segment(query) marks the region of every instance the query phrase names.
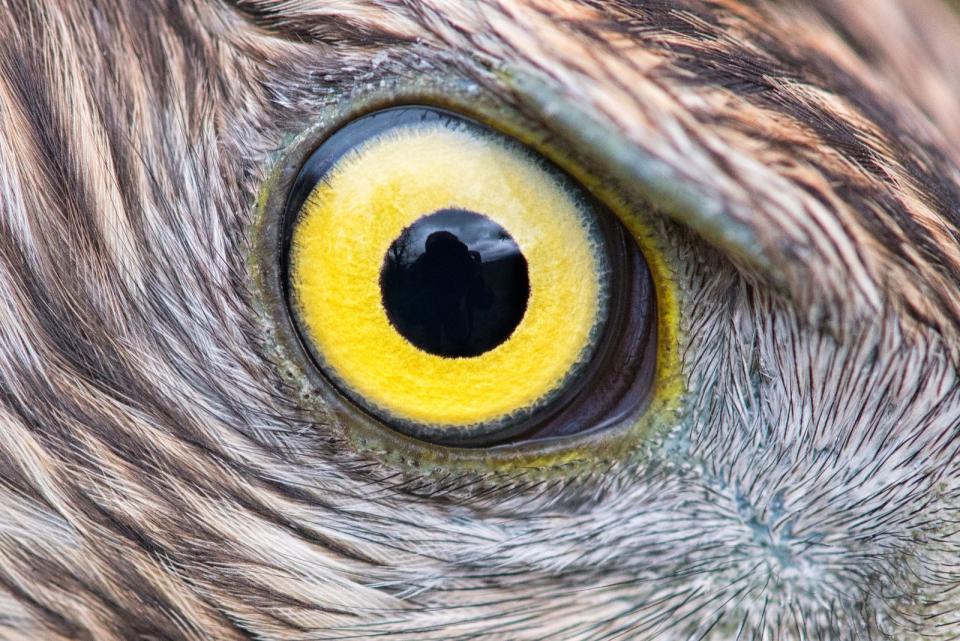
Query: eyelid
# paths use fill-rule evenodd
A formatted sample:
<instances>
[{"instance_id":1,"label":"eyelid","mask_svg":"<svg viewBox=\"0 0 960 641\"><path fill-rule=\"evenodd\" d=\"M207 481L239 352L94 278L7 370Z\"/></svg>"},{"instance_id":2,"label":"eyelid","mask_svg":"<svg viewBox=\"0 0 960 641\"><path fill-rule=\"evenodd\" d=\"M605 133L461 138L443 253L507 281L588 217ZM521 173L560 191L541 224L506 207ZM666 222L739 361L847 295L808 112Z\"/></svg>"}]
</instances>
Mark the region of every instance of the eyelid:
<instances>
[{"instance_id":1,"label":"eyelid","mask_svg":"<svg viewBox=\"0 0 960 641\"><path fill-rule=\"evenodd\" d=\"M502 74L521 110L530 114L575 153L575 163L588 168L629 202L647 203L665 217L696 233L704 241L721 252L739 271L788 302L812 325L839 338L850 327L874 323L885 305L906 305L923 323L938 327L938 309L922 301L935 300L939 288L921 279L911 287L887 283L879 273L898 265L903 249L886 246L862 222L877 213L860 211L844 199L841 184L839 188L814 167L807 168L800 157L793 166L787 156L783 166L765 165L765 158L752 146L739 147L710 130L710 123L659 122L656 130L624 133L611 118L566 98L548 82L526 73ZM706 168L701 175L690 174L695 162L667 162L664 157L680 158L679 148L697 151ZM686 125L704 129L701 141L682 130ZM860 208L880 208L880 204L868 203ZM911 266L892 273L910 274Z\"/></svg>"},{"instance_id":2,"label":"eyelid","mask_svg":"<svg viewBox=\"0 0 960 641\"><path fill-rule=\"evenodd\" d=\"M551 135L541 122L503 99L503 91L494 92L458 75L417 79L384 79L378 86L328 106L314 116L314 125L290 141L278 154L258 200L252 257L253 281L269 340L267 356L275 362L284 378L298 389L306 411L314 409L321 420L359 451L369 452L391 464L418 474L478 471L509 476L518 473L566 477L637 457L675 425L685 387L679 363L679 292L676 286L673 259L663 254L662 234L651 226L651 217L641 213L645 205L628 201L617 184L604 185L595 173L581 170L580 156L567 153L567 144ZM284 298L276 293L284 275L275 256L284 252L284 231L276 212L286 210L290 186L311 153L334 132L363 115L401 105L424 105L450 110L476 120L532 148L571 175L615 214L629 231L644 254L655 282L657 351L653 394L642 417L620 429L580 434L530 443L524 447L493 450L428 447L399 433L384 429L346 404L339 394L329 394L329 385L306 358L296 331L291 324Z\"/></svg>"},{"instance_id":3,"label":"eyelid","mask_svg":"<svg viewBox=\"0 0 960 641\"><path fill-rule=\"evenodd\" d=\"M715 190L711 188L708 181L695 182L685 179L673 166L624 136L622 131L569 101L543 81L531 75L518 73L506 75L504 79L515 91L516 98L525 112L533 114L571 149L576 150L577 162L616 187L625 196L653 204L659 212L697 233L711 244L755 268L772 271L773 263L764 251L758 235L752 227L727 211Z\"/></svg>"}]
</instances>

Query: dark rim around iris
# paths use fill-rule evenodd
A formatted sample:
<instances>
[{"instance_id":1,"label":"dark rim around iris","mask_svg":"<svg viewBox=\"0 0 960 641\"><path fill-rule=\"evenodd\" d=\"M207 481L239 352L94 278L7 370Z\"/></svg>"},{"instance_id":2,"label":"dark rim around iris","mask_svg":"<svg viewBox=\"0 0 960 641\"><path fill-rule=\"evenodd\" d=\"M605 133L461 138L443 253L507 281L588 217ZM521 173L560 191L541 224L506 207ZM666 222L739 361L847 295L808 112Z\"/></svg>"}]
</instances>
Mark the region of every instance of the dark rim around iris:
<instances>
[{"instance_id":1,"label":"dark rim around iris","mask_svg":"<svg viewBox=\"0 0 960 641\"><path fill-rule=\"evenodd\" d=\"M346 153L391 129L435 121L454 128L467 127L482 136L494 136L522 148L519 143L476 122L443 109L413 106L392 108L364 115L331 134L308 158L294 180L286 203L282 239L281 276L285 294L303 345L332 385L366 412L400 432L436 444L463 447L487 447L567 436L610 427L641 413L652 394L657 345L654 289L649 269L635 241L618 220L563 171L533 151L524 148L525 153L558 176L581 202L581 210L595 214L592 222L602 271L606 277L600 318L590 344L563 384L537 405L495 422L453 429L400 420L377 408L340 381L303 331L290 285L290 243L303 206L313 189ZM486 322L492 329L465 338L455 325L466 319L452 319L447 336L431 342L400 309L404 306L391 301L410 289L398 284L401 264L411 266L427 251L425 241L412 261L394 261L387 254L380 279L385 308L394 327L411 342L428 352L448 357L468 357L483 353L503 342L521 321L529 293L525 259L518 247L510 268L515 277L502 294L512 302ZM477 251L456 232L454 223L477 217L491 222L488 233L510 234L482 213L454 209L427 213L403 232L424 236L413 228L434 216L444 217L448 232L466 246L466 252ZM448 248L464 254L448 237ZM422 327L424 318L416 319Z\"/></svg>"}]
</instances>

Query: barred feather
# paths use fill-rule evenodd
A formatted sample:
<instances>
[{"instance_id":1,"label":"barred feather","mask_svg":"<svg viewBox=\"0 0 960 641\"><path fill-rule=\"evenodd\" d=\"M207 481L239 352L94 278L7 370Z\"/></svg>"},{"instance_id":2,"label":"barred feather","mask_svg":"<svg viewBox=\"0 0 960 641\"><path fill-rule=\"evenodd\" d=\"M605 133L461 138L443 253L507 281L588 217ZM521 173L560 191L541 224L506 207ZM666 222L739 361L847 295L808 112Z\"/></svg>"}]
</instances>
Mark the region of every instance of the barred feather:
<instances>
[{"instance_id":1,"label":"barred feather","mask_svg":"<svg viewBox=\"0 0 960 641\"><path fill-rule=\"evenodd\" d=\"M0 194L0 640L389 639L770 640L953 639L960 633L960 537L956 529L960 467L960 20L936 0L726 0L195 0L183 2L0 0ZM536 79L589 125L623 141L618 178L649 198L652 218L682 291L684 407L673 432L644 458L552 477L521 469L511 477L450 472L413 476L350 446L332 418L315 412L277 371L249 275L253 206L278 153L328 105L391 76L455 75L497 93L505 106L536 116L522 90L505 84L505 69ZM571 136L558 115L540 124L554 136ZM676 201L656 199L665 184Z\"/></svg>"}]
</instances>

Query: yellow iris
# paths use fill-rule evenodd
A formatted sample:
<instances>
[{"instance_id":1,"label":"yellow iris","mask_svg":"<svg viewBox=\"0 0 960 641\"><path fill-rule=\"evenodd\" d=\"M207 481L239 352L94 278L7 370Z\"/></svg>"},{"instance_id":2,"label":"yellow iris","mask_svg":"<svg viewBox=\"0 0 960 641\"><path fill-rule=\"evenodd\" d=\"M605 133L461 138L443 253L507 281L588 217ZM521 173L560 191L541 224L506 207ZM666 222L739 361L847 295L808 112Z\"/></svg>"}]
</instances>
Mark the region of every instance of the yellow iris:
<instances>
[{"instance_id":1,"label":"yellow iris","mask_svg":"<svg viewBox=\"0 0 960 641\"><path fill-rule=\"evenodd\" d=\"M603 263L587 216L576 197L567 190L558 174L544 167L520 147L466 128L453 128L438 122L413 124L389 130L346 153L327 171L306 200L293 231L290 264L291 293L296 313L317 357L328 374L355 397L397 419L449 430L500 421L536 406L560 389L568 376L587 357L603 315ZM407 340L391 323L383 304L380 278L385 256L396 238L420 218L443 209L460 209L485 215L510 233L527 262L530 295L521 321L505 341L476 357L449 358L426 352Z\"/></svg>"}]
</instances>

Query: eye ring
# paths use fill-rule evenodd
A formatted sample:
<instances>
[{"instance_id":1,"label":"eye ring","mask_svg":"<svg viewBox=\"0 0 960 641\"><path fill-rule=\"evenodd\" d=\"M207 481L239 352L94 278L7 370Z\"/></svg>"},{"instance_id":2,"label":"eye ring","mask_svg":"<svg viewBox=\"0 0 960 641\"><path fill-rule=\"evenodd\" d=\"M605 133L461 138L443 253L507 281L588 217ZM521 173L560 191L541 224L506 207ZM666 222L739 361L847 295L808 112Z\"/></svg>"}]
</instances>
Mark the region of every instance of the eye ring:
<instances>
[{"instance_id":1,"label":"eye ring","mask_svg":"<svg viewBox=\"0 0 960 641\"><path fill-rule=\"evenodd\" d=\"M673 264L661 247L661 232L646 212L647 205L603 178L604 157L590 147L566 148L543 127L548 120L549 101L524 107L528 117L502 103L499 97L470 82L451 77L412 83L398 79L385 81L374 89L367 88L340 107L332 105L318 113L315 124L287 146L263 187L258 203L252 259L254 298L266 331L262 352L275 363L282 378L296 391L305 410L317 412L318 434L347 439L354 449L371 453L402 468L458 470L525 469L577 469L581 463L620 460L646 441L648 437L674 425L676 404L683 389L677 374L676 332L678 293L672 284ZM530 440L524 435L489 445L434 444L399 432L368 413L345 396L318 369L293 324L282 290L281 265L284 243L282 214L293 181L308 156L337 129L368 113L402 105L423 105L452 109L522 141L561 165L616 212L616 217L626 225L625 242L639 244L654 278L643 285L656 296L655 333L647 334L657 353L644 361L644 370L652 374L656 389L643 404L626 411L622 405L591 431L575 433L545 432Z\"/></svg>"},{"instance_id":2,"label":"eye ring","mask_svg":"<svg viewBox=\"0 0 960 641\"><path fill-rule=\"evenodd\" d=\"M599 205L557 169L505 138L460 115L434 108L410 106L375 112L353 121L324 141L301 168L287 204L286 294L303 342L329 380L356 404L399 431L435 444L467 446L500 443L522 434L544 433L543 424L582 397L581 387L596 382L598 366L594 356L601 345L612 359L609 343L619 338L606 331L611 295L621 302L632 291L624 278L630 259L642 269L643 261L635 246L624 241L625 232L612 216L601 215ZM532 217L548 216L548 225L527 233L529 244L548 268L535 271L534 294L554 307L545 324L531 318L529 336L523 336L524 324L502 346L474 358L438 359L425 356L383 321L380 306L373 301L373 276L356 276L365 266L372 272L384 245L374 251L374 260L356 254L412 199L414 216L428 214L434 207L466 202L493 203L509 220L511 206L518 202L527 207L512 216L520 231ZM593 409L583 415L589 401L552 433L596 421L606 414ZM547 386L536 377L551 377L556 360L540 356L557 352L557 341L573 346L560 361L562 377ZM649 313L615 318L622 323L639 322L643 337L653 328ZM370 195L371 184L383 183L387 207L376 214L379 192ZM367 222L356 234L341 238L342 226L353 224L352 217ZM653 303L648 286L634 302L633 308ZM543 239L558 231L566 235L560 245ZM451 155L465 165L448 171L445 165ZM405 219L383 237L387 242L411 219ZM425 303L436 308L444 297L434 292ZM432 414L416 413L439 402L443 409ZM598 279L596 299L590 292L591 272ZM497 403L509 409L490 413L484 405ZM399 172L400 179L376 173L384 168ZM459 402L468 414L466 420L455 418ZM632 352L619 355L624 364L634 362ZM407 158L407 146L419 150L416 159ZM520 358L508 355L510 348L519 344ZM581 313L590 313L593 321L576 321ZM490 195L498 189L505 189L503 200ZM628 397L628 401L643 402L643 393ZM363 194L362 205L355 206L355 192ZM630 374L652 370L629 366ZM642 358L652 350L641 347L636 353ZM449 196L442 189L452 182L455 187ZM566 233L571 228L581 229L585 236ZM558 275L574 278L558 285ZM496 143L491 161L484 157ZM573 261L559 255L573 251ZM536 188L527 193L522 189L530 183ZM550 184L560 185L571 193L559 191ZM411 171L409 162L422 163ZM512 376L507 386L499 379ZM325 224L314 231L317 219ZM400 238L412 228L403 227Z\"/></svg>"}]
</instances>

